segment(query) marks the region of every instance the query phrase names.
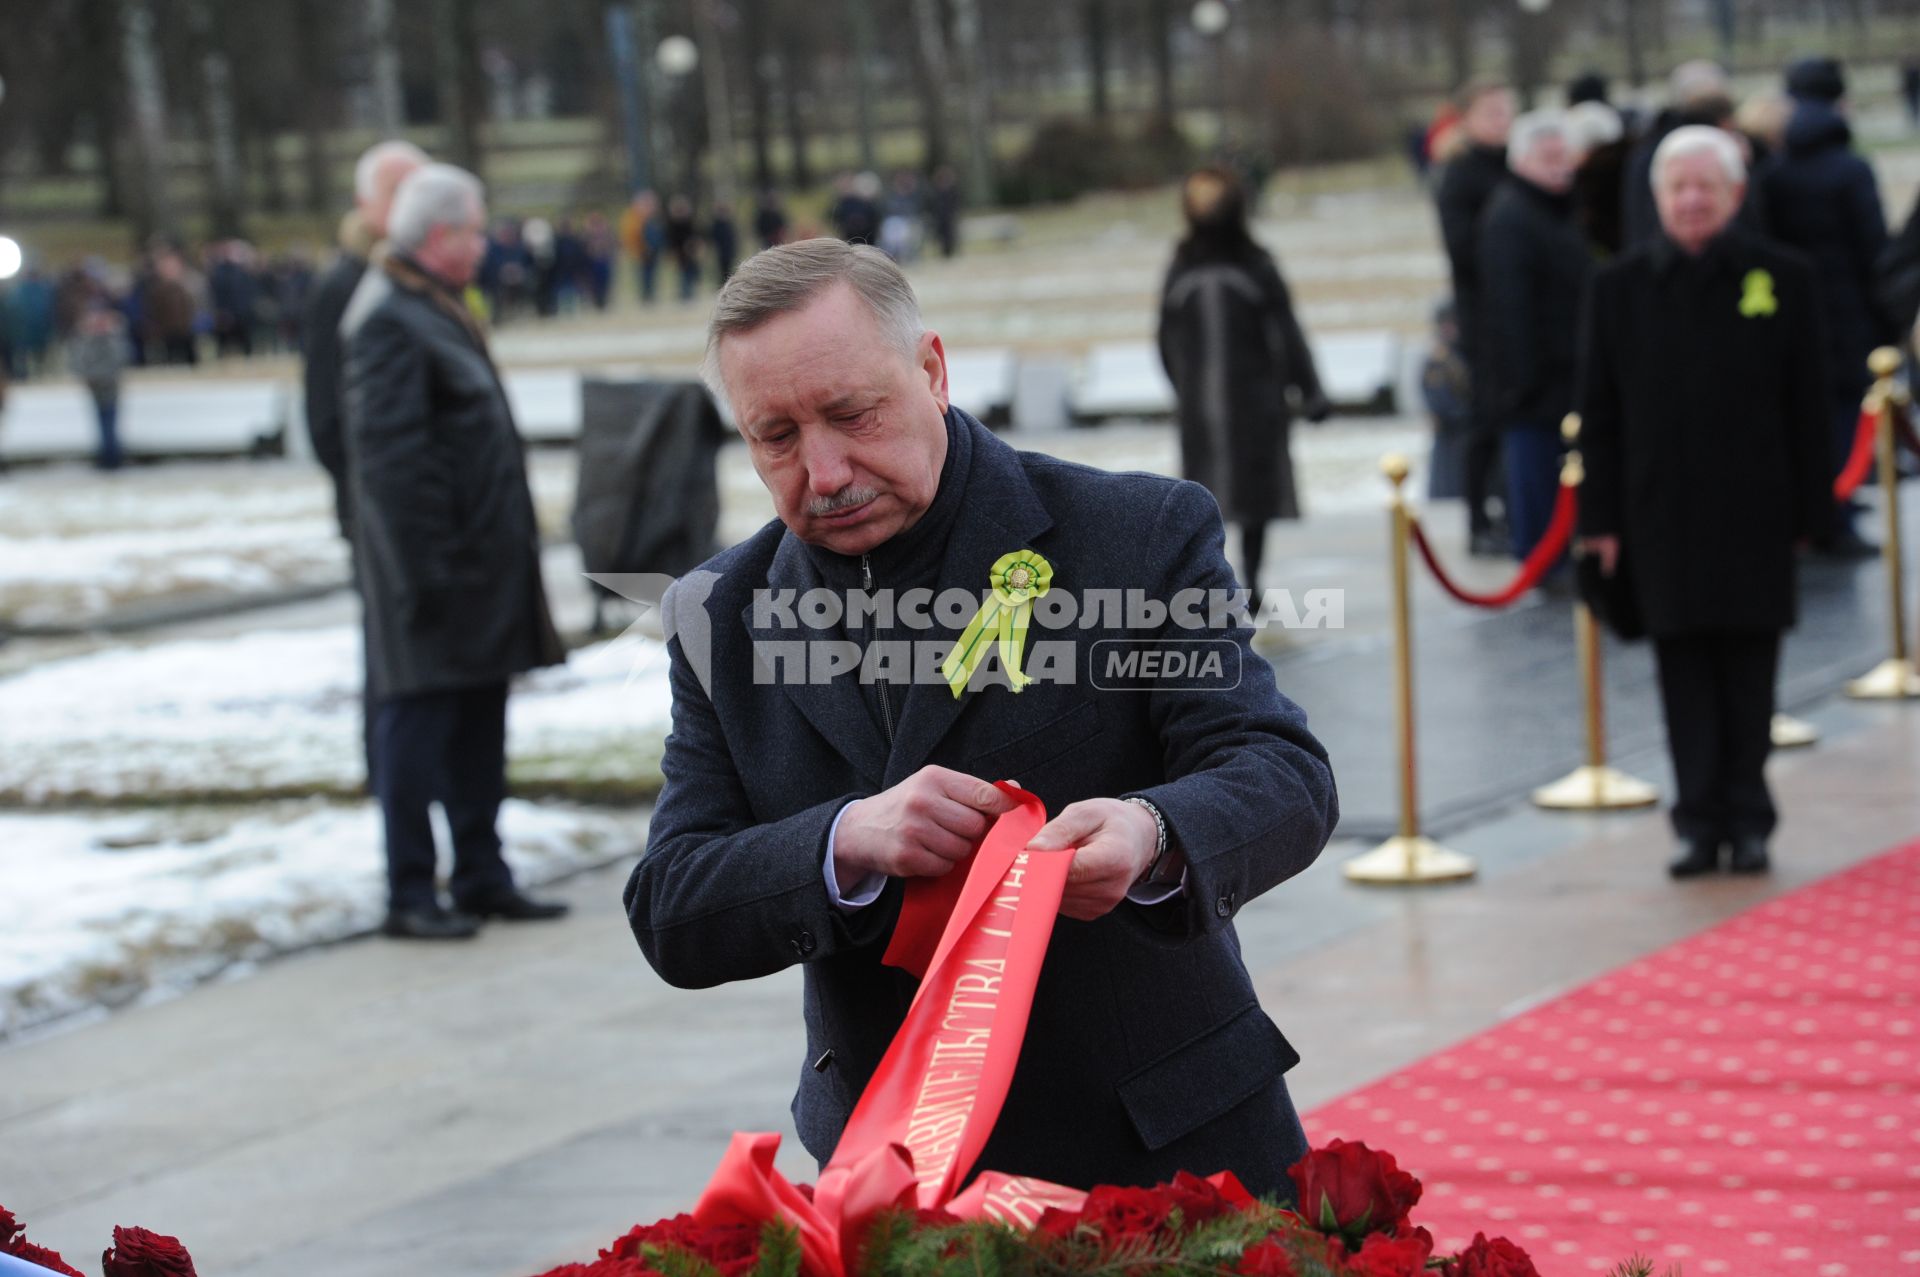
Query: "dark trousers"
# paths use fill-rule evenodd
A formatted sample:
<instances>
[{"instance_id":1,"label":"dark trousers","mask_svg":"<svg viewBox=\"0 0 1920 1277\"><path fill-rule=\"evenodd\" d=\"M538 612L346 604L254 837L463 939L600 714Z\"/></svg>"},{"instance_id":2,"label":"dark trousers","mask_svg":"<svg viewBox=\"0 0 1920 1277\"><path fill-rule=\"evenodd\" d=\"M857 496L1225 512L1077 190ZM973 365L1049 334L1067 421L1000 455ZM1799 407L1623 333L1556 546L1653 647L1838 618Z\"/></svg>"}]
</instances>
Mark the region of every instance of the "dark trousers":
<instances>
[{"instance_id":1,"label":"dark trousers","mask_svg":"<svg viewBox=\"0 0 1920 1277\"><path fill-rule=\"evenodd\" d=\"M436 903L436 852L429 816L430 805L439 801L445 812L454 843L454 870L449 885L455 906L470 904L513 886L496 827L497 812L505 794L506 683L464 689L390 697L375 704L375 792L382 806L387 851L390 906L396 910L429 907Z\"/></svg>"},{"instance_id":2,"label":"dark trousers","mask_svg":"<svg viewBox=\"0 0 1920 1277\"><path fill-rule=\"evenodd\" d=\"M1551 523L1560 485L1562 442L1554 431L1530 425L1517 425L1505 431L1506 511L1514 557L1524 560L1545 535Z\"/></svg>"},{"instance_id":3,"label":"dark trousers","mask_svg":"<svg viewBox=\"0 0 1920 1277\"><path fill-rule=\"evenodd\" d=\"M1470 534L1489 533L1493 528L1492 502L1499 479L1502 445L1501 432L1476 419L1465 442L1464 497L1467 508Z\"/></svg>"},{"instance_id":4,"label":"dark trousers","mask_svg":"<svg viewBox=\"0 0 1920 1277\"><path fill-rule=\"evenodd\" d=\"M1769 835L1777 822L1776 812L1763 772L1771 747L1771 726L1780 643L1778 631L1704 633L1654 638L1654 649L1679 797L1672 814L1674 830L1682 839L1720 842L1736 837Z\"/></svg>"},{"instance_id":5,"label":"dark trousers","mask_svg":"<svg viewBox=\"0 0 1920 1277\"><path fill-rule=\"evenodd\" d=\"M119 468L123 461L123 452L117 429L118 405L116 396L95 394L94 398L99 439L95 462L97 468L110 471Z\"/></svg>"}]
</instances>

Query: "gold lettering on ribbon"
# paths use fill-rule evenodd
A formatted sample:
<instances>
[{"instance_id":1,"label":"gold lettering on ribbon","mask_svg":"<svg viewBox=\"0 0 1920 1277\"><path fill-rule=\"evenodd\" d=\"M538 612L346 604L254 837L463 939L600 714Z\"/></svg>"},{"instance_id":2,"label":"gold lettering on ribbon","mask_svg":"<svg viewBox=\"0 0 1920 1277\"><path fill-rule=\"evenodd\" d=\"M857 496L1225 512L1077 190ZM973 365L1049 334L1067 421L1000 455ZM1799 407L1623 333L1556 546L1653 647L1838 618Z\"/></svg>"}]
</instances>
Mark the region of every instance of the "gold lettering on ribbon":
<instances>
[{"instance_id":1,"label":"gold lettering on ribbon","mask_svg":"<svg viewBox=\"0 0 1920 1277\"><path fill-rule=\"evenodd\" d=\"M1027 854L1022 853L1005 875L996 894L980 916L968 954L959 961L963 970L955 977L907 1125L905 1142L912 1155L916 1179L922 1187L941 1183L951 1167L973 1111L992 1038L1006 964L1004 955L1024 881Z\"/></svg>"}]
</instances>

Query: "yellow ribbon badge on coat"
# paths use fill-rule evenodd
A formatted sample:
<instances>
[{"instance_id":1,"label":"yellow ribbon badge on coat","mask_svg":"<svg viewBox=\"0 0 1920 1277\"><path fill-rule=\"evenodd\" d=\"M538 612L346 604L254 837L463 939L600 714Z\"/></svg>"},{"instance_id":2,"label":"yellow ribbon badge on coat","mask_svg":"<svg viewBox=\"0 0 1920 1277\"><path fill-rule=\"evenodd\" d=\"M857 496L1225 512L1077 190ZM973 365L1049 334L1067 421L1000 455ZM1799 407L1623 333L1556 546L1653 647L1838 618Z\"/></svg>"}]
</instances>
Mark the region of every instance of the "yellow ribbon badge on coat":
<instances>
[{"instance_id":1,"label":"yellow ribbon badge on coat","mask_svg":"<svg viewBox=\"0 0 1920 1277\"><path fill-rule=\"evenodd\" d=\"M1048 592L1054 570L1045 558L1030 550L1018 550L1001 556L993 565L990 574L991 593L964 630L940 668L955 697L959 697L996 639L999 646L1001 662L1016 693L1033 680L1021 672L1020 663L1033 601Z\"/></svg>"},{"instance_id":2,"label":"yellow ribbon badge on coat","mask_svg":"<svg viewBox=\"0 0 1920 1277\"><path fill-rule=\"evenodd\" d=\"M1739 314L1748 318L1773 316L1779 307L1774 294L1774 280L1770 272L1763 269L1755 269L1748 272L1743 279L1743 294L1739 304Z\"/></svg>"}]
</instances>

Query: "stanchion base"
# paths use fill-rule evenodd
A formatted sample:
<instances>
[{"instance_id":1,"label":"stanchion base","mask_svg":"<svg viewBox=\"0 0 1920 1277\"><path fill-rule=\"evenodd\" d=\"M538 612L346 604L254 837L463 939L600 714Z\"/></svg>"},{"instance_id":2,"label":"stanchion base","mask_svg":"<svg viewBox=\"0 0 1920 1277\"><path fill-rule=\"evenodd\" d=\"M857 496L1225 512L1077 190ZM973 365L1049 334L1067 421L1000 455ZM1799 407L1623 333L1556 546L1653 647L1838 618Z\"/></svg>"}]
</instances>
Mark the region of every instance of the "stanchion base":
<instances>
[{"instance_id":1,"label":"stanchion base","mask_svg":"<svg viewBox=\"0 0 1920 1277\"><path fill-rule=\"evenodd\" d=\"M1910 660L1889 658L1862 677L1851 681L1846 686L1847 695L1857 699L1899 699L1920 697L1920 672Z\"/></svg>"},{"instance_id":2,"label":"stanchion base","mask_svg":"<svg viewBox=\"0 0 1920 1277\"><path fill-rule=\"evenodd\" d=\"M1350 881L1371 884L1412 884L1458 880L1472 877L1477 871L1477 864L1471 857L1444 848L1423 837L1395 836L1373 850L1345 863L1344 874Z\"/></svg>"},{"instance_id":3,"label":"stanchion base","mask_svg":"<svg viewBox=\"0 0 1920 1277\"><path fill-rule=\"evenodd\" d=\"M1775 714L1771 721L1771 744L1778 749L1800 748L1814 745L1820 738L1820 732L1812 723L1784 714Z\"/></svg>"},{"instance_id":4,"label":"stanchion base","mask_svg":"<svg viewBox=\"0 0 1920 1277\"><path fill-rule=\"evenodd\" d=\"M1562 779L1534 790L1531 796L1535 806L1556 810L1609 810L1642 808L1654 805L1659 800L1659 790L1653 785L1606 766L1583 765Z\"/></svg>"}]
</instances>

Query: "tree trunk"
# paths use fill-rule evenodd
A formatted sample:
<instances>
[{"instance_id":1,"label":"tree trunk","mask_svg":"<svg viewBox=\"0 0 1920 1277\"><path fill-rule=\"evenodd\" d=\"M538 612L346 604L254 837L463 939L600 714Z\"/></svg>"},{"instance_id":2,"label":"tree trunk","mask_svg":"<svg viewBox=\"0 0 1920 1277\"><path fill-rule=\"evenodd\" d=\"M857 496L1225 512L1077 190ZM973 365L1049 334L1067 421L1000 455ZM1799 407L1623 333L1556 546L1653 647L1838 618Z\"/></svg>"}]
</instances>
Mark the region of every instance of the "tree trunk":
<instances>
[{"instance_id":1,"label":"tree trunk","mask_svg":"<svg viewBox=\"0 0 1920 1277\"><path fill-rule=\"evenodd\" d=\"M258 174L260 182L260 206L265 211L276 214L285 213L290 206L285 173L277 151L277 136L271 126L263 126L248 128L247 149L253 157L252 168Z\"/></svg>"},{"instance_id":2,"label":"tree trunk","mask_svg":"<svg viewBox=\"0 0 1920 1277\"><path fill-rule=\"evenodd\" d=\"M1095 120L1104 124L1110 119L1109 71L1110 67L1110 34L1108 0L1085 0L1083 7L1084 30L1086 39L1092 115Z\"/></svg>"},{"instance_id":3,"label":"tree trunk","mask_svg":"<svg viewBox=\"0 0 1920 1277\"><path fill-rule=\"evenodd\" d=\"M1641 26L1643 5L1640 0L1622 0L1622 28L1628 80L1631 86L1638 88L1646 83L1648 75L1646 52Z\"/></svg>"},{"instance_id":4,"label":"tree trunk","mask_svg":"<svg viewBox=\"0 0 1920 1277\"><path fill-rule=\"evenodd\" d=\"M1173 20L1171 0L1149 0L1147 37L1153 64L1154 80L1155 120L1159 130L1170 131L1176 127L1176 109L1174 89L1174 65L1171 26Z\"/></svg>"},{"instance_id":5,"label":"tree trunk","mask_svg":"<svg viewBox=\"0 0 1920 1277\"><path fill-rule=\"evenodd\" d=\"M924 138L922 167L928 172L948 163L948 144L945 114L945 79L950 72L941 17L939 0L912 0L916 39L912 40L914 79L920 100Z\"/></svg>"},{"instance_id":6,"label":"tree trunk","mask_svg":"<svg viewBox=\"0 0 1920 1277\"><path fill-rule=\"evenodd\" d=\"M147 0L125 0L123 35L129 93L137 144L134 148L133 189L134 234L137 243L157 234L172 236L178 232L177 217L168 185L166 101L156 41L154 16Z\"/></svg>"},{"instance_id":7,"label":"tree trunk","mask_svg":"<svg viewBox=\"0 0 1920 1277\"><path fill-rule=\"evenodd\" d=\"M980 20L978 0L952 0L957 61L961 75L965 114L967 153L967 195L974 208L985 208L994 202L994 167L992 149L992 126L988 88L980 51Z\"/></svg>"},{"instance_id":8,"label":"tree trunk","mask_svg":"<svg viewBox=\"0 0 1920 1277\"><path fill-rule=\"evenodd\" d=\"M693 7L695 26L703 51L700 66L707 110L711 158L713 197L716 202L737 208L737 160L734 145L731 101L728 87L726 50L713 9L714 0L695 0Z\"/></svg>"},{"instance_id":9,"label":"tree trunk","mask_svg":"<svg viewBox=\"0 0 1920 1277\"><path fill-rule=\"evenodd\" d=\"M397 137L405 124L402 83L402 63L394 23L393 0L366 0L366 32L371 55L372 86L377 126L385 138ZM311 6L310 0L300 0L303 20Z\"/></svg>"},{"instance_id":10,"label":"tree trunk","mask_svg":"<svg viewBox=\"0 0 1920 1277\"><path fill-rule=\"evenodd\" d=\"M810 130L802 105L808 61L808 52L798 47L790 39L784 42L779 64L782 107L791 155L790 183L798 189L812 186L813 175L810 157Z\"/></svg>"},{"instance_id":11,"label":"tree trunk","mask_svg":"<svg viewBox=\"0 0 1920 1277\"><path fill-rule=\"evenodd\" d=\"M215 238L244 237L245 196L240 155L240 141L231 66L224 44L224 16L213 13L215 0L196 0L189 11L202 81L204 128L207 157L207 206L211 233Z\"/></svg>"},{"instance_id":12,"label":"tree trunk","mask_svg":"<svg viewBox=\"0 0 1920 1277\"><path fill-rule=\"evenodd\" d=\"M874 91L872 81L876 52L876 34L872 13L872 0L846 0L848 21L852 34L856 111L856 128L860 168L871 171L877 167L874 119Z\"/></svg>"},{"instance_id":13,"label":"tree trunk","mask_svg":"<svg viewBox=\"0 0 1920 1277\"><path fill-rule=\"evenodd\" d=\"M1452 85L1456 89L1466 84L1473 76L1473 60L1475 0L1444 0L1444 36Z\"/></svg>"},{"instance_id":14,"label":"tree trunk","mask_svg":"<svg viewBox=\"0 0 1920 1277\"><path fill-rule=\"evenodd\" d=\"M772 92L774 79L767 39L768 9L767 0L747 0L744 10L744 40L751 121L751 141L756 189L770 189L775 183L771 154L773 126Z\"/></svg>"},{"instance_id":15,"label":"tree trunk","mask_svg":"<svg viewBox=\"0 0 1920 1277\"><path fill-rule=\"evenodd\" d=\"M482 97L478 82L479 60L472 5L463 0L435 0L435 81L439 120L445 130L443 148L446 160L479 176L483 167L479 127Z\"/></svg>"},{"instance_id":16,"label":"tree trunk","mask_svg":"<svg viewBox=\"0 0 1920 1277\"><path fill-rule=\"evenodd\" d=\"M330 210L332 196L327 147L328 125L332 97L331 86L320 73L303 61L303 86L297 110L301 139L302 207L309 212L319 214ZM296 0L295 14L298 36L305 48L317 47L321 37L323 17L320 7L325 0ZM397 109L397 69L393 87Z\"/></svg>"}]
</instances>

